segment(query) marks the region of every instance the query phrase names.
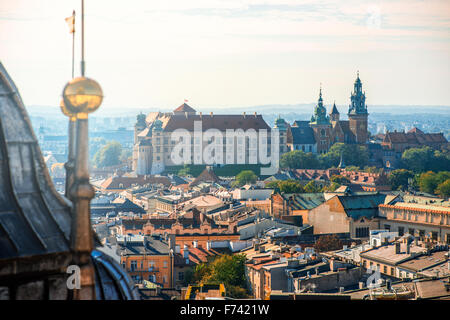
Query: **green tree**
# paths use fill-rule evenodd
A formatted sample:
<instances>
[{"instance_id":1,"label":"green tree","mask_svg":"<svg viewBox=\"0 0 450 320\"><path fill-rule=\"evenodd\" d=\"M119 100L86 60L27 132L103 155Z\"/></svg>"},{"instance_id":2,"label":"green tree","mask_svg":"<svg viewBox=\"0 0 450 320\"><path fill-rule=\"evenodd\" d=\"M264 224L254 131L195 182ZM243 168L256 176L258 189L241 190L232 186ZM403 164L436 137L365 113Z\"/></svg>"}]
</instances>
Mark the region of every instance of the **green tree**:
<instances>
[{"instance_id":1,"label":"green tree","mask_svg":"<svg viewBox=\"0 0 450 320\"><path fill-rule=\"evenodd\" d=\"M280 159L280 168L297 169L312 169L320 167L320 162L317 157L317 156L312 153L306 153L300 150L294 150L296 151L291 151L282 155Z\"/></svg>"},{"instance_id":2,"label":"green tree","mask_svg":"<svg viewBox=\"0 0 450 320\"><path fill-rule=\"evenodd\" d=\"M116 141L111 141L104 146L99 150L97 152L94 156L93 161L96 167L104 167L116 165L120 163L120 158L122 151L122 147L120 143Z\"/></svg>"},{"instance_id":3,"label":"green tree","mask_svg":"<svg viewBox=\"0 0 450 320\"><path fill-rule=\"evenodd\" d=\"M246 257L242 254L238 254L234 255L222 255L217 257L209 262L200 264L196 266L193 277L192 277L196 284L218 284L223 283L227 292L227 296L235 298L244 298L248 297L247 287L247 283L245 275L245 267Z\"/></svg>"},{"instance_id":4,"label":"green tree","mask_svg":"<svg viewBox=\"0 0 450 320\"><path fill-rule=\"evenodd\" d=\"M237 175L235 180L232 185L235 186L242 186L246 184L255 184L258 178L256 174L253 171L249 170L245 170L243 171L242 171Z\"/></svg>"},{"instance_id":5,"label":"green tree","mask_svg":"<svg viewBox=\"0 0 450 320\"><path fill-rule=\"evenodd\" d=\"M408 186L409 182L409 179L413 179L414 178L414 174L412 171L404 169L399 169L391 172L388 177L389 182L391 186L392 190L406 190Z\"/></svg>"},{"instance_id":6,"label":"green tree","mask_svg":"<svg viewBox=\"0 0 450 320\"><path fill-rule=\"evenodd\" d=\"M334 182L340 185L348 185L350 184L350 180L347 177L339 175L334 175L330 178L331 182Z\"/></svg>"},{"instance_id":7,"label":"green tree","mask_svg":"<svg viewBox=\"0 0 450 320\"><path fill-rule=\"evenodd\" d=\"M89 139L89 157L92 161L97 152L104 146L107 144L107 140L102 137L95 137Z\"/></svg>"},{"instance_id":8,"label":"green tree","mask_svg":"<svg viewBox=\"0 0 450 320\"><path fill-rule=\"evenodd\" d=\"M337 167L340 164L341 154L346 166L352 166L364 167L368 163L369 155L366 147L355 144L334 143L331 147L327 153L318 157L321 163L321 167L325 169L333 167Z\"/></svg>"},{"instance_id":9,"label":"green tree","mask_svg":"<svg viewBox=\"0 0 450 320\"><path fill-rule=\"evenodd\" d=\"M276 190L275 191L279 192L288 193L303 193L304 189L302 185L299 181L293 180L287 180L283 181L277 180L278 181L273 181L269 183L266 185L268 188L272 188Z\"/></svg>"},{"instance_id":10,"label":"green tree","mask_svg":"<svg viewBox=\"0 0 450 320\"><path fill-rule=\"evenodd\" d=\"M178 171L178 175L182 176L186 176L191 175L191 173L190 166L186 164L184 164L183 168Z\"/></svg>"},{"instance_id":11,"label":"green tree","mask_svg":"<svg viewBox=\"0 0 450 320\"><path fill-rule=\"evenodd\" d=\"M450 197L450 179L448 179L438 185L436 190L439 195L444 198L446 198Z\"/></svg>"},{"instance_id":12,"label":"green tree","mask_svg":"<svg viewBox=\"0 0 450 320\"><path fill-rule=\"evenodd\" d=\"M412 148L408 149L403 152L401 160L402 160L403 167L409 170L420 173L427 170L431 170L432 165L434 161L434 152L432 148L428 147L421 148Z\"/></svg>"},{"instance_id":13,"label":"green tree","mask_svg":"<svg viewBox=\"0 0 450 320\"><path fill-rule=\"evenodd\" d=\"M322 191L320 186L318 185L316 181L312 180L306 184L304 188L304 191L307 193L317 193Z\"/></svg>"},{"instance_id":14,"label":"green tree","mask_svg":"<svg viewBox=\"0 0 450 320\"><path fill-rule=\"evenodd\" d=\"M122 162L126 162L131 156L132 158L132 150L128 149L122 149L122 150L119 160Z\"/></svg>"}]
</instances>

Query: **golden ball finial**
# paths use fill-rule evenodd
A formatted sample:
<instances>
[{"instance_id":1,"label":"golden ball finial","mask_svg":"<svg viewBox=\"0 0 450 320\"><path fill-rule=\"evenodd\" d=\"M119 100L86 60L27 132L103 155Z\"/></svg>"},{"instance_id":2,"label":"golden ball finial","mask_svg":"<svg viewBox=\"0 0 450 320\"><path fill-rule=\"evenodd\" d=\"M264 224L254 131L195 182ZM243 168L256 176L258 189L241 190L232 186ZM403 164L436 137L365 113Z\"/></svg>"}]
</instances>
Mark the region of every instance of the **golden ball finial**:
<instances>
[{"instance_id":1,"label":"golden ball finial","mask_svg":"<svg viewBox=\"0 0 450 320\"><path fill-rule=\"evenodd\" d=\"M70 112L67 108L64 103L64 99L61 99L60 106L62 113L66 116L70 118L70 120L75 120L76 118L76 114Z\"/></svg>"},{"instance_id":2,"label":"golden ball finial","mask_svg":"<svg viewBox=\"0 0 450 320\"><path fill-rule=\"evenodd\" d=\"M67 83L63 90L63 100L65 106L69 112L75 114L79 117L82 115L87 116L88 113L91 113L98 109L101 104L103 99L103 95L102 90L99 84L94 80L89 78L83 77L78 77L73 79Z\"/></svg>"}]
</instances>

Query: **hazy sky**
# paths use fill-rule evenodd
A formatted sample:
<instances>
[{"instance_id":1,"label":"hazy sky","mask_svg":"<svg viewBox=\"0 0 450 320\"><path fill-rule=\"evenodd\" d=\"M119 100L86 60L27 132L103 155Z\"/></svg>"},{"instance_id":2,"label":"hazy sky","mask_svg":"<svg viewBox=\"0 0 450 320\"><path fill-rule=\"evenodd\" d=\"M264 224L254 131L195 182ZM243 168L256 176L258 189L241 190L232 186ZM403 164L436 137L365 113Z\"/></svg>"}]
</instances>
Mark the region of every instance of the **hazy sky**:
<instances>
[{"instance_id":1,"label":"hazy sky","mask_svg":"<svg viewBox=\"0 0 450 320\"><path fill-rule=\"evenodd\" d=\"M86 64L86 75L95 79L101 84L105 96L103 108L150 107L160 108L177 107L187 98L193 107L227 107L266 104L293 104L317 101L320 83L322 83L324 102L328 107L335 100L337 104L348 104L356 73L359 69L368 104L450 105L450 0L391 0L387 1L335 0L265 0L128 0L85 0ZM0 2L0 58L18 86L26 105L58 105L63 86L71 78L71 35L64 20L75 9L77 13L76 74L79 76L81 0L12 0Z\"/></svg>"}]
</instances>

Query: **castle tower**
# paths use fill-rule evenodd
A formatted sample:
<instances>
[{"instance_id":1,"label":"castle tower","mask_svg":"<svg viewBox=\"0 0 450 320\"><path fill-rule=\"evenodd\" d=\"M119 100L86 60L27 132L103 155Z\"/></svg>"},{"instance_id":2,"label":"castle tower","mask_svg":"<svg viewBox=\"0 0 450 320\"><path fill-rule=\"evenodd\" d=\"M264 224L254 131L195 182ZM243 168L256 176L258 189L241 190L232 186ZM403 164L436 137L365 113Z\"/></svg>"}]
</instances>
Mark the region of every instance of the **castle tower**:
<instances>
[{"instance_id":1,"label":"castle tower","mask_svg":"<svg viewBox=\"0 0 450 320\"><path fill-rule=\"evenodd\" d=\"M288 149L287 142L287 125L284 119L282 119L279 115L275 122L274 128L277 128L279 131L279 140L280 152L280 156L285 153L289 151Z\"/></svg>"},{"instance_id":2,"label":"castle tower","mask_svg":"<svg viewBox=\"0 0 450 320\"><path fill-rule=\"evenodd\" d=\"M329 116L328 117L326 113L326 109L323 104L323 100L322 96L321 87L320 90L318 102L315 108L314 114L311 119L310 124L314 132L315 139L317 144L317 153L326 153L331 145L331 128L332 128Z\"/></svg>"},{"instance_id":3,"label":"castle tower","mask_svg":"<svg viewBox=\"0 0 450 320\"><path fill-rule=\"evenodd\" d=\"M151 173L152 160L153 148L151 141L151 139L145 139L134 145L137 150L137 159L136 170L135 170L137 175L146 175Z\"/></svg>"},{"instance_id":4,"label":"castle tower","mask_svg":"<svg viewBox=\"0 0 450 320\"><path fill-rule=\"evenodd\" d=\"M368 116L367 107L365 103L366 97L362 90L362 83L359 77L359 70L354 85L354 91L351 95L351 103L349 106L348 116L349 120L349 126L351 130L355 137L355 142L359 144L365 144L368 139Z\"/></svg>"},{"instance_id":5,"label":"castle tower","mask_svg":"<svg viewBox=\"0 0 450 320\"><path fill-rule=\"evenodd\" d=\"M339 121L340 117L339 111L338 111L336 106L334 102L333 107L330 113L330 120L333 121Z\"/></svg>"},{"instance_id":6,"label":"castle tower","mask_svg":"<svg viewBox=\"0 0 450 320\"><path fill-rule=\"evenodd\" d=\"M137 121L135 125L134 134L134 143L137 144L138 142L137 135L147 127L146 120L146 116L142 113L141 113L137 115Z\"/></svg>"},{"instance_id":7,"label":"castle tower","mask_svg":"<svg viewBox=\"0 0 450 320\"><path fill-rule=\"evenodd\" d=\"M165 157L163 139L164 139L163 134L162 121L159 120L155 120L151 128L152 132L152 141L153 149L152 147L153 154L151 158L152 160L150 165L151 167L151 174L159 174L163 172L165 168L164 155Z\"/></svg>"}]
</instances>

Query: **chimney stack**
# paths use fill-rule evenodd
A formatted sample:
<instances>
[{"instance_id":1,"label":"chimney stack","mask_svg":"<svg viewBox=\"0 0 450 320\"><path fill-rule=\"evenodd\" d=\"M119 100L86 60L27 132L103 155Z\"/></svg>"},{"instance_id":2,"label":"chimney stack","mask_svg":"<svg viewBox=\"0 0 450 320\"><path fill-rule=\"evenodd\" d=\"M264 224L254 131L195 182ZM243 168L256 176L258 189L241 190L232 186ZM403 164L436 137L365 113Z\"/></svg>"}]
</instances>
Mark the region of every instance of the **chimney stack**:
<instances>
[{"instance_id":1,"label":"chimney stack","mask_svg":"<svg viewBox=\"0 0 450 320\"><path fill-rule=\"evenodd\" d=\"M400 244L401 243L397 242L395 244L395 254L400 254Z\"/></svg>"},{"instance_id":2,"label":"chimney stack","mask_svg":"<svg viewBox=\"0 0 450 320\"><path fill-rule=\"evenodd\" d=\"M245 119L246 116L246 112L243 112L243 116Z\"/></svg>"},{"instance_id":3,"label":"chimney stack","mask_svg":"<svg viewBox=\"0 0 450 320\"><path fill-rule=\"evenodd\" d=\"M188 259L189 257L189 249L187 245L185 244L183 249L184 249L183 253L183 257L184 259Z\"/></svg>"},{"instance_id":4,"label":"chimney stack","mask_svg":"<svg viewBox=\"0 0 450 320\"><path fill-rule=\"evenodd\" d=\"M407 242L406 247L406 253L409 254L410 254L410 246L411 246L409 242Z\"/></svg>"}]
</instances>

